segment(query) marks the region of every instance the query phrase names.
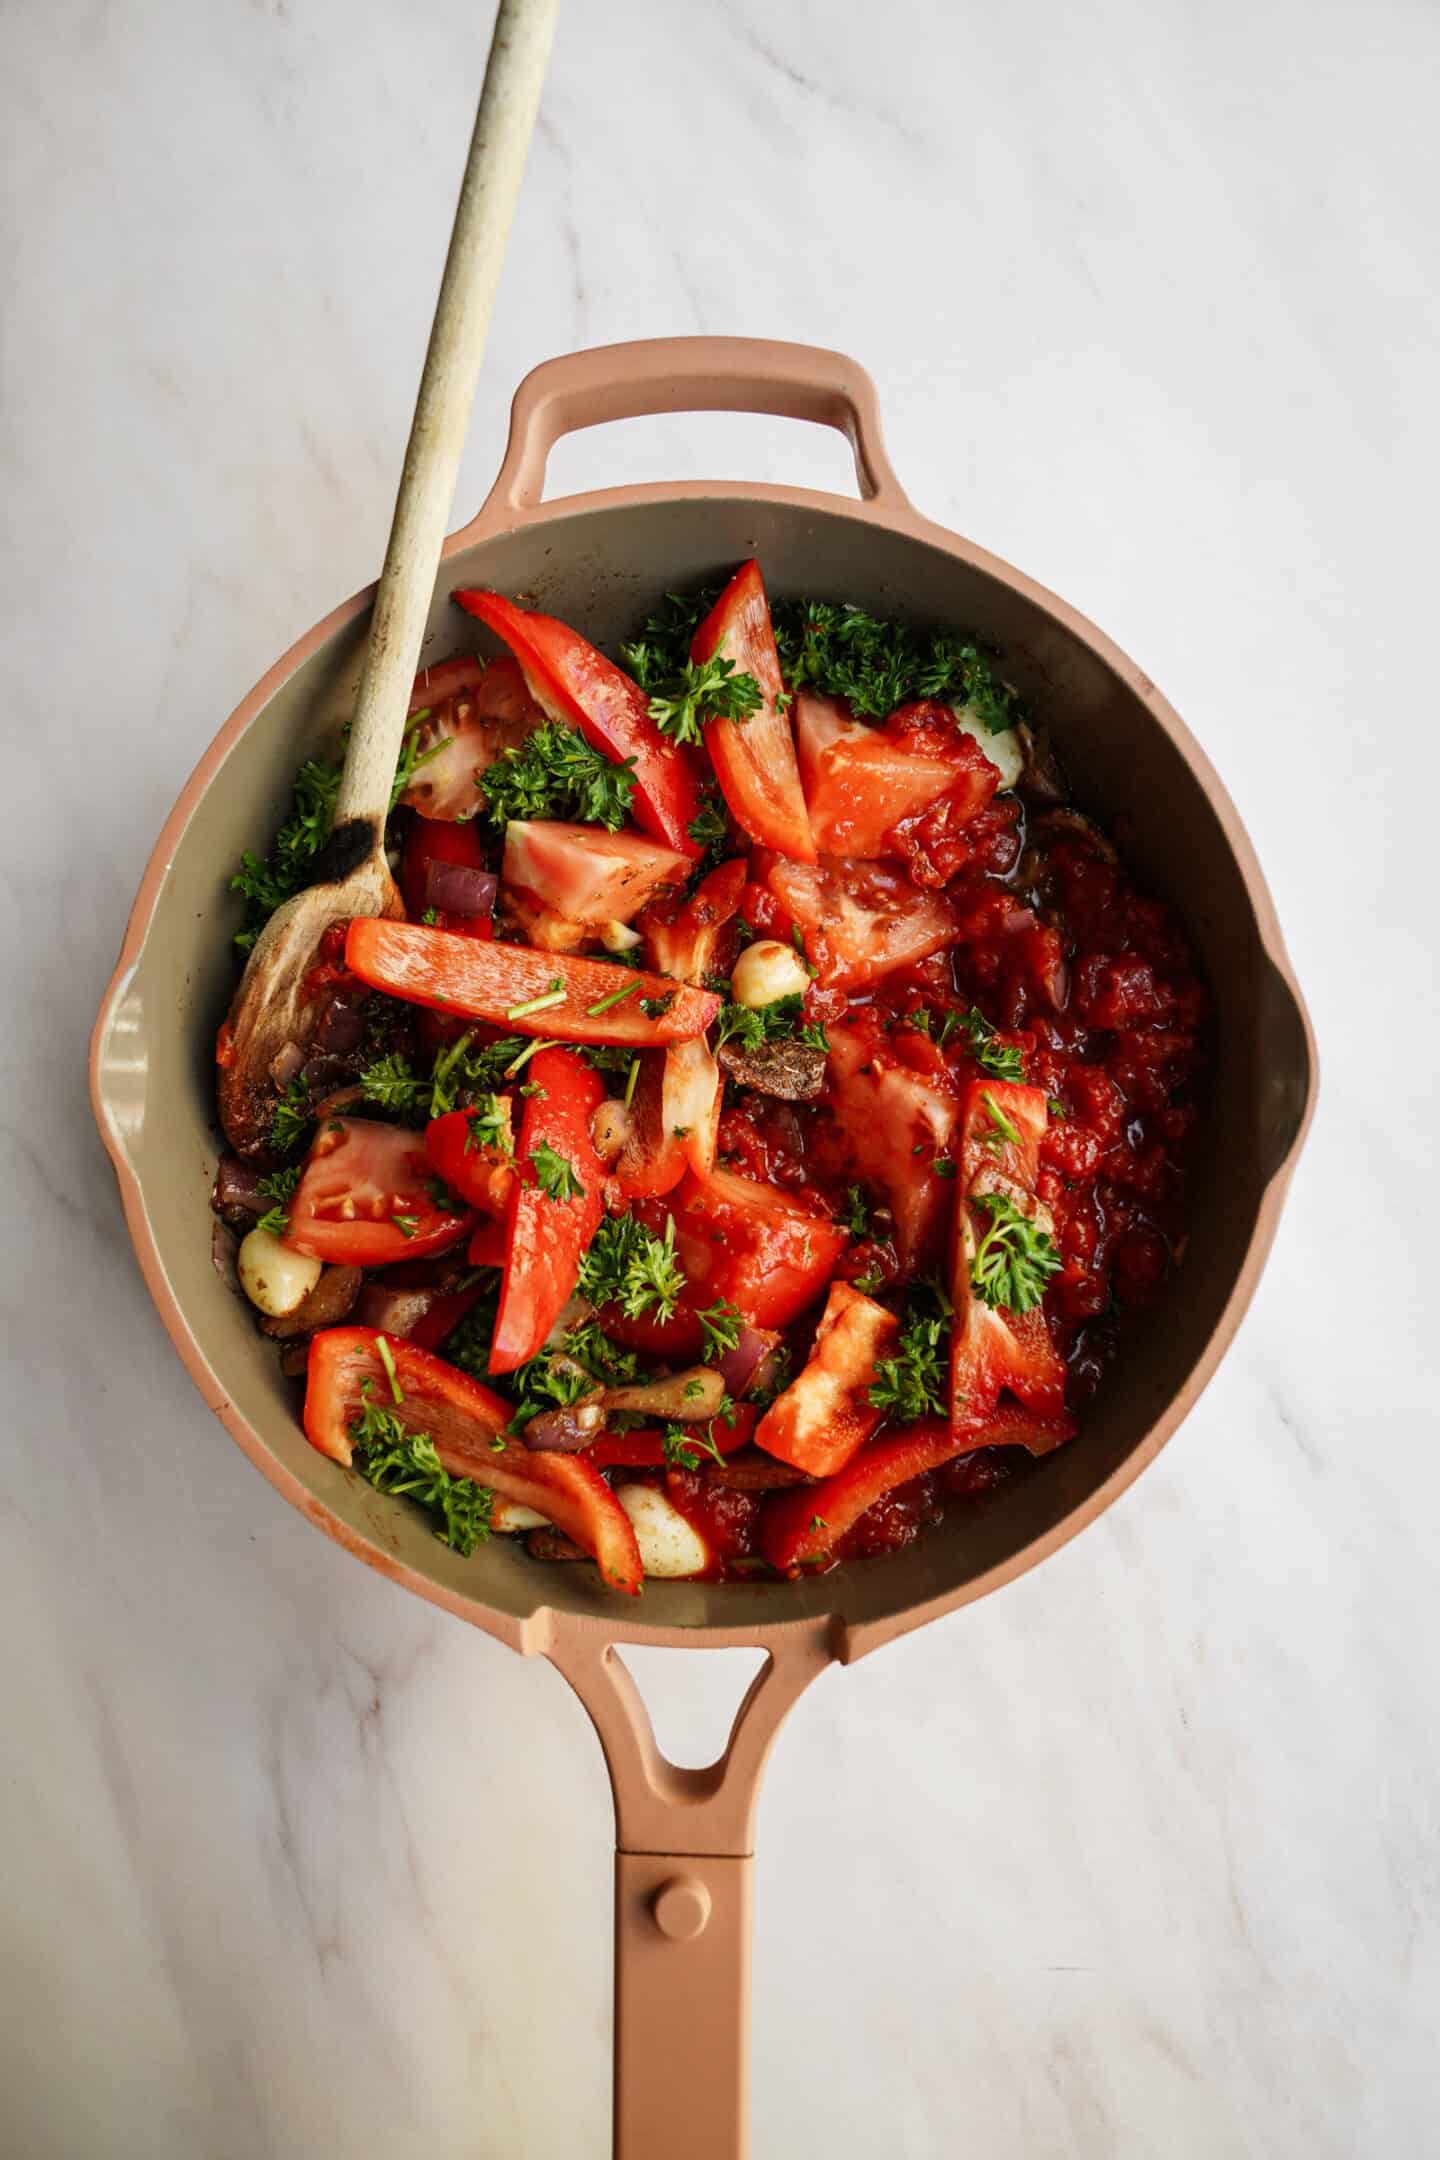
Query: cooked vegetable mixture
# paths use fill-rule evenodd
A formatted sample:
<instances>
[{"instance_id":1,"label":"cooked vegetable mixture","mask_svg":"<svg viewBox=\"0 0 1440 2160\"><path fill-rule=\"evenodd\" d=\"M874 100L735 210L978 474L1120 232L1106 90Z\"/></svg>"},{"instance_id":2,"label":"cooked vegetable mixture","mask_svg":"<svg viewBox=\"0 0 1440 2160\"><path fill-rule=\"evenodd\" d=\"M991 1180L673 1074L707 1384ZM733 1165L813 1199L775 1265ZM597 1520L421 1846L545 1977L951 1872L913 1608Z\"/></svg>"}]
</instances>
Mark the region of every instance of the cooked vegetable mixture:
<instances>
[{"instance_id":1,"label":"cooked vegetable mixture","mask_svg":"<svg viewBox=\"0 0 1440 2160\"><path fill-rule=\"evenodd\" d=\"M437 1534L463 1555L494 1535L521 1534L538 1560L594 1562L614 1589L636 1594L646 1577L794 1576L897 1547L1075 1437L1081 1412L1132 1318L1154 1305L1183 1251L1183 1168L1204 1057L1206 997L1174 915L1131 885L1108 838L1069 801L1058 765L986 654L960 637L919 631L828 600L770 603L753 560L720 589L666 600L613 660L564 623L485 590L454 594L507 653L444 661L416 679L388 838L406 918L335 924L307 976L309 1032L274 1060L274 1115L263 1141L237 1133L215 1179L216 1247L304 1391L303 1427L316 1448L433 1517ZM340 767L309 760L268 857L246 856L232 882L246 907L239 948L305 880L330 831Z\"/></svg>"}]
</instances>

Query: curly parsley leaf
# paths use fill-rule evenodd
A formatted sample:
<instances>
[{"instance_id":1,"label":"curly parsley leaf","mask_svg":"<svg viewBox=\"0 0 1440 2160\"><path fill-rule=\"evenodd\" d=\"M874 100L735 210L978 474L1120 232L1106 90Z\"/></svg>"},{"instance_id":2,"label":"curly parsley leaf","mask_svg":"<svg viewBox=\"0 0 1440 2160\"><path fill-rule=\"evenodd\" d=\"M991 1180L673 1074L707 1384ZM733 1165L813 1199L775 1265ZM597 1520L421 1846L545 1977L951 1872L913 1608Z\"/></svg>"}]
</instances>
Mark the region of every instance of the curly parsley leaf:
<instances>
[{"instance_id":1,"label":"curly parsley leaf","mask_svg":"<svg viewBox=\"0 0 1440 2160\"><path fill-rule=\"evenodd\" d=\"M752 674L737 671L734 662L716 653L703 662L685 661L676 673L663 679L650 691L648 713L662 733L681 743L702 744L704 723L719 717L743 723L764 704L763 692Z\"/></svg>"},{"instance_id":2,"label":"curly parsley leaf","mask_svg":"<svg viewBox=\"0 0 1440 2160\"><path fill-rule=\"evenodd\" d=\"M1062 1263L1052 1240L1004 1194L988 1193L975 1196L973 1204L992 1219L973 1256L970 1273L975 1292L989 1305L1024 1313L1040 1305L1049 1278Z\"/></svg>"},{"instance_id":3,"label":"curly parsley leaf","mask_svg":"<svg viewBox=\"0 0 1440 2160\"><path fill-rule=\"evenodd\" d=\"M440 1517L437 1536L463 1556L470 1556L477 1544L490 1538L494 1498L493 1490L466 1478L453 1476L441 1466L433 1438L406 1426L395 1412L367 1403L350 1425L355 1466L379 1492L408 1498Z\"/></svg>"},{"instance_id":4,"label":"curly parsley leaf","mask_svg":"<svg viewBox=\"0 0 1440 2160\"><path fill-rule=\"evenodd\" d=\"M584 1196L584 1188L571 1162L545 1141L541 1141L530 1153L529 1160L534 1170L536 1183L542 1192L553 1201L562 1204Z\"/></svg>"},{"instance_id":5,"label":"curly parsley leaf","mask_svg":"<svg viewBox=\"0 0 1440 2160\"><path fill-rule=\"evenodd\" d=\"M596 1304L615 1303L628 1318L636 1318L654 1307L660 1320L670 1320L686 1279L675 1253L673 1218L667 1217L665 1237L657 1236L629 1214L604 1217L581 1264L577 1287Z\"/></svg>"},{"instance_id":6,"label":"curly parsley leaf","mask_svg":"<svg viewBox=\"0 0 1440 2160\"><path fill-rule=\"evenodd\" d=\"M547 819L599 824L614 832L624 823L635 788L634 759L614 764L588 744L579 730L549 721L534 730L521 745L506 749L477 779L491 824L502 829L510 820Z\"/></svg>"},{"instance_id":7,"label":"curly parsley leaf","mask_svg":"<svg viewBox=\"0 0 1440 2160\"><path fill-rule=\"evenodd\" d=\"M977 1008L971 1007L967 1013L959 1016L959 1025L966 1035L970 1054L984 1071L1001 1080L1014 1084L1025 1084L1026 1073L1023 1055L1017 1047L999 1040L996 1029Z\"/></svg>"},{"instance_id":8,"label":"curly parsley leaf","mask_svg":"<svg viewBox=\"0 0 1440 2160\"><path fill-rule=\"evenodd\" d=\"M869 1403L901 1423L913 1423L924 1417L943 1414L946 1407L949 1323L944 1315L928 1313L912 1304L907 1311L894 1357L877 1361L875 1379L868 1391Z\"/></svg>"},{"instance_id":9,"label":"curly parsley leaf","mask_svg":"<svg viewBox=\"0 0 1440 2160\"><path fill-rule=\"evenodd\" d=\"M468 1112L465 1152L482 1149L488 1149L506 1158L514 1157L508 1103L492 1090L481 1094Z\"/></svg>"},{"instance_id":10,"label":"curly parsley leaf","mask_svg":"<svg viewBox=\"0 0 1440 2160\"><path fill-rule=\"evenodd\" d=\"M268 917L305 884L311 865L330 835L342 768L336 760L308 759L300 768L293 783L290 814L277 832L268 855L262 859L249 850L242 854L240 866L230 880L230 889L242 895L247 904L245 922L233 941L242 952L249 952Z\"/></svg>"},{"instance_id":11,"label":"curly parsley leaf","mask_svg":"<svg viewBox=\"0 0 1440 2160\"><path fill-rule=\"evenodd\" d=\"M702 1455L709 1457L718 1464L724 1464L725 1457L709 1428L688 1427L671 1423L662 1430L661 1441L663 1459L667 1465L693 1471L699 1469Z\"/></svg>"},{"instance_id":12,"label":"curly parsley leaf","mask_svg":"<svg viewBox=\"0 0 1440 2160\"><path fill-rule=\"evenodd\" d=\"M792 690L809 684L826 694L846 698L857 715L882 719L900 705L914 699L937 699L964 706L991 732L1004 731L1018 717L1017 701L995 674L991 661L973 644L942 632L922 632L900 622L877 619L858 607L823 601L777 602L771 609L782 670Z\"/></svg>"},{"instance_id":13,"label":"curly parsley leaf","mask_svg":"<svg viewBox=\"0 0 1440 2160\"><path fill-rule=\"evenodd\" d=\"M717 1362L736 1348L745 1321L740 1309L721 1297L711 1307L697 1312L704 1336L703 1360L707 1363Z\"/></svg>"},{"instance_id":14,"label":"curly parsley leaf","mask_svg":"<svg viewBox=\"0 0 1440 2160\"><path fill-rule=\"evenodd\" d=\"M290 1155L308 1139L314 1120L308 1080L301 1071L294 1076L277 1103L273 1114L268 1143L275 1154Z\"/></svg>"},{"instance_id":15,"label":"curly parsley leaf","mask_svg":"<svg viewBox=\"0 0 1440 2160\"><path fill-rule=\"evenodd\" d=\"M707 863L720 860L730 846L730 827L723 798L717 790L707 789L702 793L697 814L689 823L687 830L690 839L705 851Z\"/></svg>"},{"instance_id":16,"label":"curly parsley leaf","mask_svg":"<svg viewBox=\"0 0 1440 2160\"><path fill-rule=\"evenodd\" d=\"M754 1051L769 1040L794 1040L803 1007L803 998L798 992L757 1008L729 1002L723 1004L717 1021L716 1048L732 1040L738 1041L742 1049Z\"/></svg>"},{"instance_id":17,"label":"curly parsley leaf","mask_svg":"<svg viewBox=\"0 0 1440 2160\"><path fill-rule=\"evenodd\" d=\"M715 585L689 595L666 593L658 610L646 620L643 636L619 646L620 662L643 689L650 691L665 679L678 673L688 660L694 634L719 597L721 588Z\"/></svg>"}]
</instances>

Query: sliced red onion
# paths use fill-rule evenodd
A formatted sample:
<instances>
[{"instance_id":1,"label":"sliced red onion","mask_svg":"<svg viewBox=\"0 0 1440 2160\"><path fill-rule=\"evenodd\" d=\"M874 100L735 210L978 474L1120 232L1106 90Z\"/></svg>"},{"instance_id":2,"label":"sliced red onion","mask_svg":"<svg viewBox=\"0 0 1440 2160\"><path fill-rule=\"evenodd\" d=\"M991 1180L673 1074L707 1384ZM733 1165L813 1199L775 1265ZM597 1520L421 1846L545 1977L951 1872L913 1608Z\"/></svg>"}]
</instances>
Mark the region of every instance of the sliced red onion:
<instances>
[{"instance_id":1,"label":"sliced red onion","mask_svg":"<svg viewBox=\"0 0 1440 2160\"><path fill-rule=\"evenodd\" d=\"M604 1402L607 1408L657 1415L685 1422L706 1422L718 1412L726 1389L721 1370L705 1366L696 1366L661 1379L641 1384L608 1388L604 1391Z\"/></svg>"},{"instance_id":2,"label":"sliced red onion","mask_svg":"<svg viewBox=\"0 0 1440 2160\"><path fill-rule=\"evenodd\" d=\"M269 1075L276 1089L283 1093L288 1087L305 1062L305 1051L293 1041L287 1041L276 1054L269 1065Z\"/></svg>"},{"instance_id":3,"label":"sliced red onion","mask_svg":"<svg viewBox=\"0 0 1440 2160\"><path fill-rule=\"evenodd\" d=\"M230 1152L220 1157L211 1198L212 1209L223 1219L233 1223L245 1220L253 1221L263 1215L273 1203L260 1189L260 1180L264 1173L259 1166L245 1161Z\"/></svg>"},{"instance_id":4,"label":"sliced red onion","mask_svg":"<svg viewBox=\"0 0 1440 2160\"><path fill-rule=\"evenodd\" d=\"M212 1227L212 1261L218 1275L236 1297L244 1297L239 1281L237 1266L238 1241L233 1231L221 1220L217 1218Z\"/></svg>"},{"instance_id":5,"label":"sliced red onion","mask_svg":"<svg viewBox=\"0 0 1440 2160\"><path fill-rule=\"evenodd\" d=\"M576 1452L594 1440L605 1421L605 1407L599 1401L580 1404L543 1413L528 1422L523 1435L526 1446L535 1451Z\"/></svg>"},{"instance_id":6,"label":"sliced red onion","mask_svg":"<svg viewBox=\"0 0 1440 2160\"><path fill-rule=\"evenodd\" d=\"M759 1370L776 1349L781 1339L778 1333L745 1325L741 1328L735 1346L721 1358L718 1368L728 1392L737 1399L743 1396L754 1380Z\"/></svg>"},{"instance_id":7,"label":"sliced red onion","mask_svg":"<svg viewBox=\"0 0 1440 2160\"><path fill-rule=\"evenodd\" d=\"M492 913L499 880L494 874L476 869L470 865L450 863L431 858L427 865L425 895L427 905L443 912L474 916Z\"/></svg>"},{"instance_id":8,"label":"sliced red onion","mask_svg":"<svg viewBox=\"0 0 1440 2160\"><path fill-rule=\"evenodd\" d=\"M438 1293L428 1288L398 1288L370 1282L361 1289L353 1309L356 1323L396 1337L406 1337L428 1312Z\"/></svg>"},{"instance_id":9,"label":"sliced red onion","mask_svg":"<svg viewBox=\"0 0 1440 2160\"><path fill-rule=\"evenodd\" d=\"M362 1009L337 996L326 1003L315 1026L314 1046L317 1051L339 1057L346 1057L361 1047L365 1032L365 1017Z\"/></svg>"},{"instance_id":10,"label":"sliced red onion","mask_svg":"<svg viewBox=\"0 0 1440 2160\"><path fill-rule=\"evenodd\" d=\"M353 1058L315 1052L307 1057L301 1069L312 1102L317 1102L338 1088L354 1082L355 1062Z\"/></svg>"}]
</instances>

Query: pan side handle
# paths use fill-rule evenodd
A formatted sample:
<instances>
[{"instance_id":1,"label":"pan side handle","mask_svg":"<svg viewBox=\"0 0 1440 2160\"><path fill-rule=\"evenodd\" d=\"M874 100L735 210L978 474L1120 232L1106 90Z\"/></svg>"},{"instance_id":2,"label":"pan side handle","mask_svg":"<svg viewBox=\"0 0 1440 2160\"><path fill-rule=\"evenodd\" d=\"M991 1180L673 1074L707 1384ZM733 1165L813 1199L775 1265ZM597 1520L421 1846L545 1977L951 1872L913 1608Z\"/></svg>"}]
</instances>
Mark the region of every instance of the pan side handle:
<instances>
[{"instance_id":1,"label":"pan side handle","mask_svg":"<svg viewBox=\"0 0 1440 2160\"><path fill-rule=\"evenodd\" d=\"M553 1642L547 1654L581 1698L600 1739L612 1785L616 1816L613 2152L619 2160L742 2160L749 2154L751 1889L754 1821L761 1772L778 1729L797 1697L832 1658L827 1631L806 1628L776 1640L737 1712L725 1753L706 1769L679 1768L661 1753L639 1688L605 1636L587 1631Z\"/></svg>"},{"instance_id":2,"label":"pan side handle","mask_svg":"<svg viewBox=\"0 0 1440 2160\"><path fill-rule=\"evenodd\" d=\"M671 412L704 411L756 412L836 427L852 445L860 497L889 510L910 508L886 454L875 383L857 362L838 352L791 343L735 337L683 337L614 344L555 358L536 367L522 381L513 400L508 444L497 479L478 516L449 542L452 550L522 521L542 500L549 452L562 435L608 422Z\"/></svg>"}]
</instances>

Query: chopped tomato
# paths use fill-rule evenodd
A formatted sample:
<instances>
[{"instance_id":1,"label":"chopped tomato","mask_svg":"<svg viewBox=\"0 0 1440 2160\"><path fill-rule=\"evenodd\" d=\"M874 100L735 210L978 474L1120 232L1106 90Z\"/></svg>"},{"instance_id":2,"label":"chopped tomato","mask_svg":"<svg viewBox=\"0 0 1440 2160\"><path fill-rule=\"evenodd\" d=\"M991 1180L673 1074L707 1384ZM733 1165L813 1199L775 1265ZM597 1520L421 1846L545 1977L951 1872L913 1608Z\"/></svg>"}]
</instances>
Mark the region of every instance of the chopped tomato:
<instances>
[{"instance_id":1,"label":"chopped tomato","mask_svg":"<svg viewBox=\"0 0 1440 2160\"><path fill-rule=\"evenodd\" d=\"M508 657L486 663L472 656L460 656L421 670L412 686L410 716L423 715L415 739L421 761L401 800L431 821L470 820L485 801L477 786L479 777L505 750L518 747L546 715L528 693L519 665Z\"/></svg>"},{"instance_id":2,"label":"chopped tomato","mask_svg":"<svg viewBox=\"0 0 1440 2160\"><path fill-rule=\"evenodd\" d=\"M548 1047L535 1053L527 1070L534 1092L526 1097L518 1151L519 1159L507 1217L505 1268L489 1363L492 1375L512 1371L539 1351L575 1288L580 1263L603 1213L603 1169L591 1143L590 1119L606 1091L599 1073L577 1052Z\"/></svg>"},{"instance_id":3,"label":"chopped tomato","mask_svg":"<svg viewBox=\"0 0 1440 2160\"><path fill-rule=\"evenodd\" d=\"M693 860L702 852L687 830L698 811L699 795L693 763L681 748L667 740L650 717L646 692L576 632L557 618L520 608L497 593L464 589L452 595L463 608L480 619L510 647L522 669L530 694L554 720L579 729L589 743L616 763L633 759L635 776L634 815L643 828Z\"/></svg>"},{"instance_id":4,"label":"chopped tomato","mask_svg":"<svg viewBox=\"0 0 1440 2160\"><path fill-rule=\"evenodd\" d=\"M344 965L344 954L348 924L344 920L330 923L319 940L314 961L303 977L302 989L306 1000L317 1001L342 993L358 991L361 987L356 976Z\"/></svg>"},{"instance_id":5,"label":"chopped tomato","mask_svg":"<svg viewBox=\"0 0 1440 2160\"><path fill-rule=\"evenodd\" d=\"M472 1128L471 1113L461 1108L430 1121L425 1134L425 1149L440 1178L473 1209L490 1216L502 1214L508 1204L514 1179L513 1140L510 1133L511 1101L503 1096L499 1098L506 1115L505 1145L481 1144Z\"/></svg>"},{"instance_id":6,"label":"chopped tomato","mask_svg":"<svg viewBox=\"0 0 1440 2160\"><path fill-rule=\"evenodd\" d=\"M596 927L612 920L629 924L659 887L685 884L692 865L689 857L631 832L610 833L597 826L547 821L512 820L506 827L502 872L504 885L573 923Z\"/></svg>"},{"instance_id":7,"label":"chopped tomato","mask_svg":"<svg viewBox=\"0 0 1440 2160\"><path fill-rule=\"evenodd\" d=\"M905 1053L912 1047L921 1057L935 1047L915 1030L886 1031L877 1020L858 1013L853 1024L829 1025L828 1094L844 1158L861 1182L882 1192L893 1216L893 1235L898 1258L906 1271L920 1265L938 1249L954 1199L949 1152L961 1109L939 1057L937 1070L916 1069Z\"/></svg>"},{"instance_id":8,"label":"chopped tomato","mask_svg":"<svg viewBox=\"0 0 1440 2160\"><path fill-rule=\"evenodd\" d=\"M919 891L902 872L871 862L847 862L823 857L815 867L772 857L763 867L767 889L802 929L807 955L824 985L852 990L871 984L894 970L926 958L955 937L955 914L942 895Z\"/></svg>"},{"instance_id":9,"label":"chopped tomato","mask_svg":"<svg viewBox=\"0 0 1440 2160\"><path fill-rule=\"evenodd\" d=\"M1049 1116L1042 1090L983 1078L970 1085L962 1128L960 1182L952 1234L951 1293L954 1305L951 1378L951 1425L960 1434L990 1418L1002 1390L1008 1390L1034 1411L1047 1417L1063 1415L1065 1370L1040 1307L1021 1313L986 1303L972 1287L972 1264L988 1222L973 1202L984 1193L999 1193L1028 1215L1050 1219L1035 1195L1040 1149Z\"/></svg>"},{"instance_id":10,"label":"chopped tomato","mask_svg":"<svg viewBox=\"0 0 1440 2160\"><path fill-rule=\"evenodd\" d=\"M344 1326L319 1333L312 1339L303 1420L307 1437L319 1451L348 1466L354 1453L350 1427L368 1403L394 1412L406 1429L430 1436L443 1468L452 1476L466 1477L544 1516L595 1558L607 1583L636 1595L644 1575L629 1520L597 1470L579 1457L556 1452L533 1452L506 1430L512 1409L489 1389L430 1352L402 1338L387 1338L389 1365L382 1359L376 1330Z\"/></svg>"},{"instance_id":11,"label":"chopped tomato","mask_svg":"<svg viewBox=\"0 0 1440 2160\"><path fill-rule=\"evenodd\" d=\"M690 658L699 663L718 655L732 662L737 672L750 674L760 689L764 704L741 722L718 717L704 724L705 743L731 814L748 837L796 860L814 861L816 850L800 780L790 722L782 705L783 686L768 602L758 561L751 560L740 567L694 635Z\"/></svg>"},{"instance_id":12,"label":"chopped tomato","mask_svg":"<svg viewBox=\"0 0 1440 2160\"><path fill-rule=\"evenodd\" d=\"M367 1267L417 1259L446 1249L464 1239L474 1219L469 1209L456 1209L434 1197L434 1169L419 1134L372 1120L338 1117L326 1118L309 1151L300 1183L288 1205L290 1224L284 1243L326 1263Z\"/></svg>"},{"instance_id":13,"label":"chopped tomato","mask_svg":"<svg viewBox=\"0 0 1440 2160\"><path fill-rule=\"evenodd\" d=\"M869 1405L868 1392L876 1377L877 1360L887 1354L900 1329L895 1315L843 1282L833 1282L808 1363L763 1416L755 1435L757 1446L815 1477L825 1477L839 1470L882 1423L883 1412Z\"/></svg>"},{"instance_id":14,"label":"chopped tomato","mask_svg":"<svg viewBox=\"0 0 1440 2160\"><path fill-rule=\"evenodd\" d=\"M859 1450L842 1470L820 1483L777 1495L766 1503L761 1530L761 1549L773 1567L790 1574L806 1563L823 1559L868 1509L891 1490L943 1464L959 1453L994 1446L1022 1446L1038 1456L1073 1438L1075 1422L1063 1414L1045 1417L1009 1404L961 1437L942 1419L927 1420L879 1438Z\"/></svg>"},{"instance_id":15,"label":"chopped tomato","mask_svg":"<svg viewBox=\"0 0 1440 2160\"><path fill-rule=\"evenodd\" d=\"M453 864L483 874L486 868L480 835L473 822L445 822L423 815L415 817L403 847L399 882L408 916L416 921L429 911L429 871L431 863ZM486 938L494 936L492 915L465 915L443 911L436 918L437 926L468 936Z\"/></svg>"},{"instance_id":16,"label":"chopped tomato","mask_svg":"<svg viewBox=\"0 0 1440 2160\"><path fill-rule=\"evenodd\" d=\"M727 861L708 874L690 897L668 896L655 900L643 913L636 926L645 938L654 967L661 973L697 985L711 972L729 972L721 965L725 933L739 913L746 884L746 865L738 858Z\"/></svg>"},{"instance_id":17,"label":"chopped tomato","mask_svg":"<svg viewBox=\"0 0 1440 2160\"><path fill-rule=\"evenodd\" d=\"M350 966L365 983L413 1003L478 1018L531 1035L574 1042L660 1044L702 1034L718 1013L720 1000L713 994L675 985L673 981L590 959L540 953L508 943L482 943L428 927L376 919L356 919L350 926L345 955Z\"/></svg>"},{"instance_id":18,"label":"chopped tomato","mask_svg":"<svg viewBox=\"0 0 1440 2160\"><path fill-rule=\"evenodd\" d=\"M583 1450L583 1458L599 1469L660 1467L666 1463L666 1433L658 1429L642 1428L622 1433L607 1433ZM753 1405L740 1405L735 1408L733 1425L718 1417L705 1425L692 1428L696 1442L693 1452L700 1467L717 1451L724 1457L734 1453L751 1439L758 1414Z\"/></svg>"},{"instance_id":19,"label":"chopped tomato","mask_svg":"<svg viewBox=\"0 0 1440 2160\"><path fill-rule=\"evenodd\" d=\"M879 728L854 720L840 700L802 691L796 700L796 735L800 766L816 846L827 855L868 860L904 852L892 837L902 822L921 819L944 801L951 822L961 827L985 808L999 783L999 772L946 706L932 700L899 707Z\"/></svg>"}]
</instances>

